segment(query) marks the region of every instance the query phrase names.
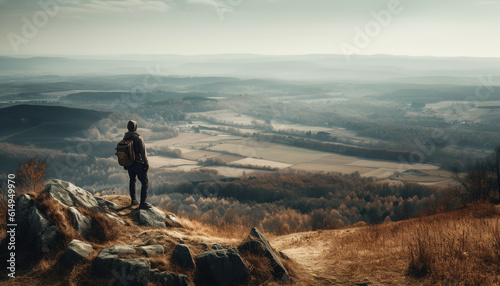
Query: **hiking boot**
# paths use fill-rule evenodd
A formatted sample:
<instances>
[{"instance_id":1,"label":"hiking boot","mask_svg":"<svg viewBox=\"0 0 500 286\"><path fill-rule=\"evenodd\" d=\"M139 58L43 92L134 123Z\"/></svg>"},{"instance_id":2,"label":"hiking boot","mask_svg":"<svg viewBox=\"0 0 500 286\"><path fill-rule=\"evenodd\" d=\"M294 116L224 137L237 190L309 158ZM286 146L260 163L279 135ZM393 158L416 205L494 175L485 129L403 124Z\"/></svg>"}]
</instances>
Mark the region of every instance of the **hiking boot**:
<instances>
[{"instance_id":1,"label":"hiking boot","mask_svg":"<svg viewBox=\"0 0 500 286\"><path fill-rule=\"evenodd\" d=\"M131 206L134 206L139 205L139 202L135 199L134 198L131 202Z\"/></svg>"},{"instance_id":2,"label":"hiking boot","mask_svg":"<svg viewBox=\"0 0 500 286\"><path fill-rule=\"evenodd\" d=\"M139 206L140 209L149 209L153 207L152 205L146 202L147 203L142 203L141 201L141 204Z\"/></svg>"}]
</instances>

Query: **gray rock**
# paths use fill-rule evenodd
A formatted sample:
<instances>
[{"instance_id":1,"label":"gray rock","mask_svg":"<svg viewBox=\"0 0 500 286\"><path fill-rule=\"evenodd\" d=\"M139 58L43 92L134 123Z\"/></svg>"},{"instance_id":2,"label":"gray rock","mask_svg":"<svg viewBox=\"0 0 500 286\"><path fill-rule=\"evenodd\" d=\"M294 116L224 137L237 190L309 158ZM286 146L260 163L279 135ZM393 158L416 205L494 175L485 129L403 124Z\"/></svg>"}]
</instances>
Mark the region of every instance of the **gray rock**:
<instances>
[{"instance_id":1,"label":"gray rock","mask_svg":"<svg viewBox=\"0 0 500 286\"><path fill-rule=\"evenodd\" d=\"M56 226L52 225L53 226L50 226L38 236L37 242L36 244L38 249L45 253L49 252L53 247L59 235L59 233Z\"/></svg>"},{"instance_id":2,"label":"gray rock","mask_svg":"<svg viewBox=\"0 0 500 286\"><path fill-rule=\"evenodd\" d=\"M61 259L64 264L68 267L72 267L77 264L81 262L85 259L89 257L93 250L92 246L89 244L79 240L73 239L68 245Z\"/></svg>"},{"instance_id":3,"label":"gray rock","mask_svg":"<svg viewBox=\"0 0 500 286\"><path fill-rule=\"evenodd\" d=\"M111 271L111 267L114 261L120 258L120 256L133 254L137 253L134 247L130 245L115 245L110 247L103 249L93 261L92 264L92 268L93 272L99 275L103 275L108 273Z\"/></svg>"},{"instance_id":4,"label":"gray rock","mask_svg":"<svg viewBox=\"0 0 500 286\"><path fill-rule=\"evenodd\" d=\"M94 197L99 205L104 208L106 208L110 210L117 211L121 210L122 208L122 207L112 202L107 200L100 197Z\"/></svg>"},{"instance_id":5,"label":"gray rock","mask_svg":"<svg viewBox=\"0 0 500 286\"><path fill-rule=\"evenodd\" d=\"M100 205L96 199L91 193L68 182L56 179L51 179L45 186L44 192L48 193L50 196L66 207L70 207L81 206L87 209L104 213L111 219L112 219L120 224L125 225L125 222L118 216Z\"/></svg>"},{"instance_id":6,"label":"gray rock","mask_svg":"<svg viewBox=\"0 0 500 286\"><path fill-rule=\"evenodd\" d=\"M162 285L177 286L189 286L189 282L188 278L184 275L180 274L180 275L173 274L166 271L160 272L159 270L155 269L150 271L150 274L149 281L152 282Z\"/></svg>"},{"instance_id":7,"label":"gray rock","mask_svg":"<svg viewBox=\"0 0 500 286\"><path fill-rule=\"evenodd\" d=\"M142 226L161 227L166 227L166 223L165 222L166 218L166 214L162 211L156 208L156 207L152 207L148 209L140 209L136 210L135 215L135 219L137 220L138 224Z\"/></svg>"},{"instance_id":8,"label":"gray rock","mask_svg":"<svg viewBox=\"0 0 500 286\"><path fill-rule=\"evenodd\" d=\"M249 279L249 270L235 249L224 249L222 250L208 251L196 256L197 274L197 280L196 285L239 285L247 283Z\"/></svg>"},{"instance_id":9,"label":"gray rock","mask_svg":"<svg viewBox=\"0 0 500 286\"><path fill-rule=\"evenodd\" d=\"M144 258L132 258L128 259L117 259L112 263L111 268L111 272L115 280L110 285L147 286L149 281L150 264L148 260Z\"/></svg>"},{"instance_id":10,"label":"gray rock","mask_svg":"<svg viewBox=\"0 0 500 286\"><path fill-rule=\"evenodd\" d=\"M69 213L73 224L73 227L82 237L86 237L86 233L91 229L91 220L86 217L82 214L74 207L70 207L69 209Z\"/></svg>"},{"instance_id":11,"label":"gray rock","mask_svg":"<svg viewBox=\"0 0 500 286\"><path fill-rule=\"evenodd\" d=\"M240 246L239 248L241 251L245 250L258 255L263 255L269 259L273 268L272 273L275 278L280 279L284 281L289 281L290 278L288 272L282 263L280 259L272 248L270 244L263 234L261 233L254 227L251 231L249 237L250 241Z\"/></svg>"},{"instance_id":12,"label":"gray rock","mask_svg":"<svg viewBox=\"0 0 500 286\"><path fill-rule=\"evenodd\" d=\"M136 248L138 250L142 252L147 256L149 257L153 255L165 254L164 253L164 247L161 245L149 245L145 246L140 246Z\"/></svg>"},{"instance_id":13,"label":"gray rock","mask_svg":"<svg viewBox=\"0 0 500 286\"><path fill-rule=\"evenodd\" d=\"M16 200L16 206L18 231L23 233L24 238L27 241L33 242L36 248L36 252L41 253L46 253L52 248L59 234L57 230L56 226L52 225L48 219L40 211L30 196L26 194L21 194Z\"/></svg>"},{"instance_id":14,"label":"gray rock","mask_svg":"<svg viewBox=\"0 0 500 286\"><path fill-rule=\"evenodd\" d=\"M195 265L194 266L194 261L192 255L188 246L184 244L179 244L177 245L176 245L173 251L172 258L174 262L175 263L182 267L190 269L193 269Z\"/></svg>"},{"instance_id":15,"label":"gray rock","mask_svg":"<svg viewBox=\"0 0 500 286\"><path fill-rule=\"evenodd\" d=\"M247 251L253 254L264 255L266 254L266 249L264 245L264 244L259 241L255 240L251 240L249 241L248 241L239 246L238 245L238 250L241 252Z\"/></svg>"},{"instance_id":16,"label":"gray rock","mask_svg":"<svg viewBox=\"0 0 500 286\"><path fill-rule=\"evenodd\" d=\"M91 193L68 182L56 179L51 179L45 186L44 192L48 193L50 196L62 204L67 207L74 206L81 206L86 208L90 210L103 211L94 197Z\"/></svg>"}]
</instances>

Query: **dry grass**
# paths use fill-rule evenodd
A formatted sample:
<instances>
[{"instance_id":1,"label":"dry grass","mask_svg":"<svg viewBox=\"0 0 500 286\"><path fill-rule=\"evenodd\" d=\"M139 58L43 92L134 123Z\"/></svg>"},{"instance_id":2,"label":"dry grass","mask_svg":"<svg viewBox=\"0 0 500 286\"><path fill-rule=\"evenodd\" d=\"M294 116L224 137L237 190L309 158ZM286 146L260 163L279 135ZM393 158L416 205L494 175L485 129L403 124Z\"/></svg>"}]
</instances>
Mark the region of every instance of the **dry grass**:
<instances>
[{"instance_id":1,"label":"dry grass","mask_svg":"<svg viewBox=\"0 0 500 286\"><path fill-rule=\"evenodd\" d=\"M38 193L34 199L35 202L40 211L46 215L49 221L53 223L57 228L62 235L63 236L62 241L63 244L69 243L72 239L76 238L81 240L82 238L78 232L72 227L72 222L68 212L68 208L64 207L47 193Z\"/></svg>"},{"instance_id":2,"label":"dry grass","mask_svg":"<svg viewBox=\"0 0 500 286\"><path fill-rule=\"evenodd\" d=\"M282 250L298 264L301 278L310 273L314 279L306 285L350 285L366 283L372 285L494 285L500 283L500 217L495 206L483 204L436 215L418 218L406 221L370 226L362 226L338 230L306 232L274 237L270 240L274 247Z\"/></svg>"},{"instance_id":3,"label":"dry grass","mask_svg":"<svg viewBox=\"0 0 500 286\"><path fill-rule=\"evenodd\" d=\"M269 259L264 256L260 255L251 254L247 252L241 254L242 259L245 261L250 273L251 279L249 283L251 285L263 285L268 282L270 282L273 278L272 273L272 269L271 264Z\"/></svg>"},{"instance_id":4,"label":"dry grass","mask_svg":"<svg viewBox=\"0 0 500 286\"><path fill-rule=\"evenodd\" d=\"M120 235L120 227L118 223L110 218L104 214L99 212L89 210L84 208L78 207L78 210L85 216L91 220L91 224L92 226L90 231L88 234L88 239L90 242L101 243L109 243L115 241Z\"/></svg>"},{"instance_id":5,"label":"dry grass","mask_svg":"<svg viewBox=\"0 0 500 286\"><path fill-rule=\"evenodd\" d=\"M424 281L429 284L480 285L490 285L499 283L500 265L500 222L497 211L492 205L475 205L465 210L452 212L447 214L422 218L408 225L408 235L406 243L409 259L408 274L417 277L424 277Z\"/></svg>"},{"instance_id":6,"label":"dry grass","mask_svg":"<svg viewBox=\"0 0 500 286\"><path fill-rule=\"evenodd\" d=\"M424 217L402 222L368 227L360 229L350 234L340 236L333 240L330 249L330 259L339 262L331 264L349 281L358 283L409 284L444 285L491 285L498 282L500 255L500 237L499 216L494 206L488 205L477 205L464 210L459 210L439 215Z\"/></svg>"}]
</instances>

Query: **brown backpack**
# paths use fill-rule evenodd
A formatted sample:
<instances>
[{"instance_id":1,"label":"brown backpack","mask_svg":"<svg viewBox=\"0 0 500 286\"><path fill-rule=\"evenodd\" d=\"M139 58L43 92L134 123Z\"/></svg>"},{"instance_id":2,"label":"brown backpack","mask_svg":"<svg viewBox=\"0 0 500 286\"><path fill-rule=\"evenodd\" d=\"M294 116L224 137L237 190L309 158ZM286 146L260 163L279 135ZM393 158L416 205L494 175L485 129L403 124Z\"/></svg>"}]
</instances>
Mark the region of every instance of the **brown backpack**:
<instances>
[{"instance_id":1,"label":"brown backpack","mask_svg":"<svg viewBox=\"0 0 500 286\"><path fill-rule=\"evenodd\" d=\"M119 165L127 167L133 164L136 158L134 148L134 144L133 140L121 140L118 144L116 148L116 153L114 154L118 157L118 161Z\"/></svg>"}]
</instances>

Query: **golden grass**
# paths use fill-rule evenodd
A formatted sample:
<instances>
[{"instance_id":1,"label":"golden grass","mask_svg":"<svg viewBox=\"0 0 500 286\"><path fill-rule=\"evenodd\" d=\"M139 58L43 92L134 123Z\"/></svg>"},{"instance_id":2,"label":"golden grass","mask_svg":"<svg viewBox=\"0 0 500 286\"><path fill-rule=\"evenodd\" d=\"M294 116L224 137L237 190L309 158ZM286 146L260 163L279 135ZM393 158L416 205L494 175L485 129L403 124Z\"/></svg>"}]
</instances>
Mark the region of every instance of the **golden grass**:
<instances>
[{"instance_id":1,"label":"golden grass","mask_svg":"<svg viewBox=\"0 0 500 286\"><path fill-rule=\"evenodd\" d=\"M338 284L351 283L366 283L404 285L418 284L431 285L491 285L499 282L500 266L500 233L499 216L494 206L488 205L477 205L467 209L395 223L373 226L337 232L330 240L329 252L323 258L334 271L330 275Z\"/></svg>"},{"instance_id":2,"label":"golden grass","mask_svg":"<svg viewBox=\"0 0 500 286\"><path fill-rule=\"evenodd\" d=\"M78 232L72 227L72 222L68 212L68 208L62 206L59 202L54 199L47 193L38 193L34 199L35 202L40 211L46 215L49 221L53 223L57 228L59 232L63 235L62 243L66 244L73 239L76 238L81 240L82 238Z\"/></svg>"},{"instance_id":3,"label":"golden grass","mask_svg":"<svg viewBox=\"0 0 500 286\"><path fill-rule=\"evenodd\" d=\"M242 258L245 261L250 273L251 279L249 283L251 285L263 285L268 282L270 282L273 278L272 273L272 269L271 264L269 259L262 255L258 255L252 254L248 252L244 252L240 254Z\"/></svg>"}]
</instances>

